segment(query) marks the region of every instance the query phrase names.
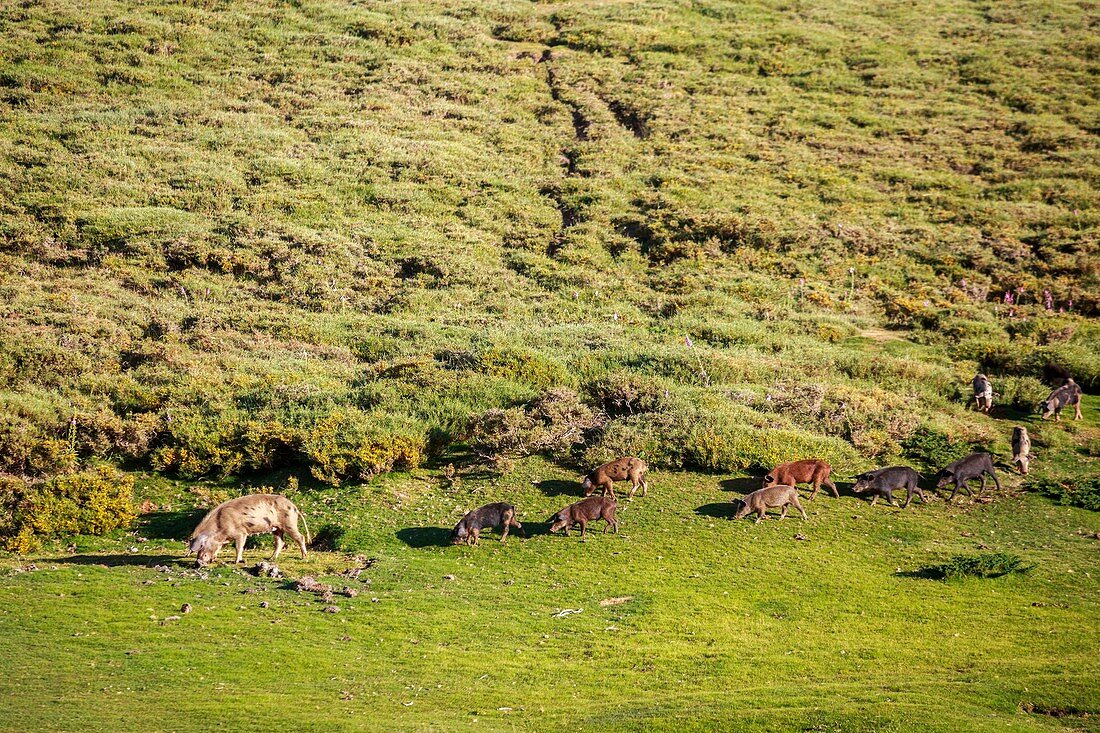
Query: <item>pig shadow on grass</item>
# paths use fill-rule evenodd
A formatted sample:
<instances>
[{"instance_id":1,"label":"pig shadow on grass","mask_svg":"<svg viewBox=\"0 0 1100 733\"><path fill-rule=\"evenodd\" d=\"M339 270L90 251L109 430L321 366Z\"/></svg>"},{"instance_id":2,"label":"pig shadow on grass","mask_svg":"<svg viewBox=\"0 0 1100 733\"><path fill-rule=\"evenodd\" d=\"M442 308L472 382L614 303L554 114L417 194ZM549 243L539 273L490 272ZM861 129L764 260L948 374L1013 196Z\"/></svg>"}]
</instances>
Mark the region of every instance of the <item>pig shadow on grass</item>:
<instances>
[{"instance_id":1,"label":"pig shadow on grass","mask_svg":"<svg viewBox=\"0 0 1100 733\"><path fill-rule=\"evenodd\" d=\"M137 526L137 532L152 539L187 540L205 514L207 510L196 509L172 512L164 511L156 511L141 515L138 519Z\"/></svg>"},{"instance_id":2,"label":"pig shadow on grass","mask_svg":"<svg viewBox=\"0 0 1100 733\"><path fill-rule=\"evenodd\" d=\"M178 566L183 565L194 566L194 558L188 559L180 555L116 554L79 554L44 559L40 562L75 565L116 567L125 566L145 566L151 568L156 565Z\"/></svg>"},{"instance_id":3,"label":"pig shadow on grass","mask_svg":"<svg viewBox=\"0 0 1100 733\"><path fill-rule=\"evenodd\" d=\"M695 509L696 514L707 517L716 518L729 519L733 517L736 508L733 501L725 502L711 503L700 506Z\"/></svg>"},{"instance_id":4,"label":"pig shadow on grass","mask_svg":"<svg viewBox=\"0 0 1100 733\"><path fill-rule=\"evenodd\" d=\"M756 491L762 487L762 479L758 477L746 477L742 478L737 478L725 479L719 482L719 486L725 491L732 492L743 495Z\"/></svg>"},{"instance_id":5,"label":"pig shadow on grass","mask_svg":"<svg viewBox=\"0 0 1100 733\"><path fill-rule=\"evenodd\" d=\"M569 481L557 479L547 479L537 482L537 488L548 496L575 496L582 499L583 492L579 481Z\"/></svg>"},{"instance_id":6,"label":"pig shadow on grass","mask_svg":"<svg viewBox=\"0 0 1100 733\"><path fill-rule=\"evenodd\" d=\"M398 539L412 548L441 547L450 545L450 540L452 529L441 527L409 527L398 530L395 534Z\"/></svg>"}]
</instances>

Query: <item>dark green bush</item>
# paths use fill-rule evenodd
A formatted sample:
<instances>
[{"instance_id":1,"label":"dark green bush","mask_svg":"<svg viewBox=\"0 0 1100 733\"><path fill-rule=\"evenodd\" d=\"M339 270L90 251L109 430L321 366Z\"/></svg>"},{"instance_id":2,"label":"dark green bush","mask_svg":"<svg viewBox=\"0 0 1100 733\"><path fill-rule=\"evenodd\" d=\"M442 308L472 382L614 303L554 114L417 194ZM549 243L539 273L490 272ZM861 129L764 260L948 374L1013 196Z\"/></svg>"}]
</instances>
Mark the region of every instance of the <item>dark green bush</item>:
<instances>
[{"instance_id":1,"label":"dark green bush","mask_svg":"<svg viewBox=\"0 0 1100 733\"><path fill-rule=\"evenodd\" d=\"M921 576L940 580L959 580L967 577L986 578L1000 577L1012 573L1026 573L1035 566L1025 566L1022 559L1012 553L980 553L972 555L955 555L945 563L924 567L917 573Z\"/></svg>"},{"instance_id":2,"label":"dark green bush","mask_svg":"<svg viewBox=\"0 0 1100 733\"><path fill-rule=\"evenodd\" d=\"M1068 480L1059 481L1052 478L1040 478L1036 477L1027 481L1025 485L1027 490L1042 494L1055 500L1064 505L1078 506L1094 511L1100 511L1100 477L1081 479L1076 481Z\"/></svg>"},{"instance_id":3,"label":"dark green bush","mask_svg":"<svg viewBox=\"0 0 1100 733\"><path fill-rule=\"evenodd\" d=\"M937 430L925 427L920 427L900 443L906 455L922 463L924 467L937 471L950 463L966 456L971 452L971 447L963 443L952 441L948 435Z\"/></svg>"}]
</instances>

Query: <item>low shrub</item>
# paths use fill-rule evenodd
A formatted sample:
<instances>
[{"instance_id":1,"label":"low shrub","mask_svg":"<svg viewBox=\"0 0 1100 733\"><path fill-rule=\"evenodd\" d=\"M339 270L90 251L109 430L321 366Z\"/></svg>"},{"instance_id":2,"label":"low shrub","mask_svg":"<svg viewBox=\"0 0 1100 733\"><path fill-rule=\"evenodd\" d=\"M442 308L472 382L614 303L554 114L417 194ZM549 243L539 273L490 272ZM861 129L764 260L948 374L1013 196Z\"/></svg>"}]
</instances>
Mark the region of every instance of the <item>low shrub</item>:
<instances>
[{"instance_id":1,"label":"low shrub","mask_svg":"<svg viewBox=\"0 0 1100 733\"><path fill-rule=\"evenodd\" d=\"M932 428L919 427L900 443L906 455L922 463L924 467L937 470L971 453L971 447L965 443L952 441L948 435Z\"/></svg>"},{"instance_id":2,"label":"low shrub","mask_svg":"<svg viewBox=\"0 0 1100 733\"><path fill-rule=\"evenodd\" d=\"M838 438L820 436L796 430L756 428L707 413L683 413L674 415L662 414L628 417L611 422L585 454L585 463L595 465L622 455L637 455L656 467L677 469L690 468L707 471L768 470L778 464L799 459L818 458L828 461L843 472L861 465L862 460L851 445Z\"/></svg>"},{"instance_id":3,"label":"low shrub","mask_svg":"<svg viewBox=\"0 0 1100 733\"><path fill-rule=\"evenodd\" d=\"M917 573L921 576L940 580L957 580L969 577L984 578L1000 577L1012 573L1026 573L1035 566L1025 566L1023 560L1014 554L1008 553L980 553L972 555L955 555L945 563L924 567Z\"/></svg>"},{"instance_id":4,"label":"low shrub","mask_svg":"<svg viewBox=\"0 0 1100 733\"><path fill-rule=\"evenodd\" d=\"M363 412L351 408L334 412L321 419L304 437L302 450L309 464L311 473L318 480L336 486L347 480L366 480L378 474L396 469L410 469L419 466L424 460L428 446L427 431L411 419Z\"/></svg>"},{"instance_id":5,"label":"low shrub","mask_svg":"<svg viewBox=\"0 0 1100 733\"><path fill-rule=\"evenodd\" d=\"M661 411L666 407L668 400L668 391L660 386L655 380L625 372L616 372L587 383L584 390L590 401L609 416L614 417Z\"/></svg>"},{"instance_id":6,"label":"low shrub","mask_svg":"<svg viewBox=\"0 0 1100 733\"><path fill-rule=\"evenodd\" d=\"M133 500L133 478L104 465L87 470L58 476L48 481L32 483L10 477L0 479L0 513L7 514L6 521L0 524L0 539L7 550L23 554L37 549L43 540L77 534L101 535L131 523L136 516Z\"/></svg>"},{"instance_id":7,"label":"low shrub","mask_svg":"<svg viewBox=\"0 0 1100 733\"><path fill-rule=\"evenodd\" d=\"M1100 511L1100 477L1088 478L1077 480L1056 480L1052 478L1042 478L1036 477L1027 481L1025 486L1027 490L1042 494L1064 505L1076 506L1081 507L1094 511Z\"/></svg>"},{"instance_id":8,"label":"low shrub","mask_svg":"<svg viewBox=\"0 0 1100 733\"><path fill-rule=\"evenodd\" d=\"M604 425L607 417L593 410L582 402L576 393L566 388L559 388L545 393L524 407L494 408L472 418L467 429L466 440L473 449L487 459L513 458L540 453L546 453L562 458L571 454L575 446L585 443L589 436Z\"/></svg>"},{"instance_id":9,"label":"low shrub","mask_svg":"<svg viewBox=\"0 0 1100 733\"><path fill-rule=\"evenodd\" d=\"M1026 376L1022 377L1004 377L993 380L994 391L999 394L996 401L1018 410L1029 412L1035 411L1037 407L1049 394L1050 388L1034 377Z\"/></svg>"}]
</instances>

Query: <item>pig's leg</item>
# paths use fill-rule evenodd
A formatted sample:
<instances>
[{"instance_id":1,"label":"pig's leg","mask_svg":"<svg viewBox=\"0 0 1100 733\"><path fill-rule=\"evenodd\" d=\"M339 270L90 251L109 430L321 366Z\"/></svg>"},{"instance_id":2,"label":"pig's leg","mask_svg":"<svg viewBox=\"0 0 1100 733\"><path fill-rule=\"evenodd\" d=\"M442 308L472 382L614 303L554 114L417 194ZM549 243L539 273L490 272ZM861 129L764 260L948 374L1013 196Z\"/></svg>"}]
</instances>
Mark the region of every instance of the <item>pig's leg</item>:
<instances>
[{"instance_id":1,"label":"pig's leg","mask_svg":"<svg viewBox=\"0 0 1100 733\"><path fill-rule=\"evenodd\" d=\"M927 502L925 495L922 489L918 486L913 489L917 494L921 500L922 504L926 504Z\"/></svg>"},{"instance_id":2,"label":"pig's leg","mask_svg":"<svg viewBox=\"0 0 1100 733\"><path fill-rule=\"evenodd\" d=\"M581 527L581 534L582 540L586 535L586 520L582 519L578 522Z\"/></svg>"},{"instance_id":3,"label":"pig's leg","mask_svg":"<svg viewBox=\"0 0 1100 733\"><path fill-rule=\"evenodd\" d=\"M500 542L503 543L505 542L508 535L509 530L510 526L510 518L506 518L503 524L503 530Z\"/></svg>"},{"instance_id":4,"label":"pig's leg","mask_svg":"<svg viewBox=\"0 0 1100 733\"><path fill-rule=\"evenodd\" d=\"M243 560L243 554L247 538L247 534L241 534L236 539L236 544L237 552L235 562L240 564Z\"/></svg>"},{"instance_id":5,"label":"pig's leg","mask_svg":"<svg viewBox=\"0 0 1100 733\"><path fill-rule=\"evenodd\" d=\"M820 489L821 484L820 480L813 481L813 489L810 495L807 500L810 501L814 500Z\"/></svg>"},{"instance_id":6,"label":"pig's leg","mask_svg":"<svg viewBox=\"0 0 1100 733\"><path fill-rule=\"evenodd\" d=\"M304 536L298 531L297 527L286 527L285 532L298 546L301 553L302 559L305 559L307 555L306 542Z\"/></svg>"},{"instance_id":7,"label":"pig's leg","mask_svg":"<svg viewBox=\"0 0 1100 733\"><path fill-rule=\"evenodd\" d=\"M781 520L785 519L788 511L788 504L784 504L781 509L781 513L779 519Z\"/></svg>"},{"instance_id":8,"label":"pig's leg","mask_svg":"<svg viewBox=\"0 0 1100 733\"><path fill-rule=\"evenodd\" d=\"M998 479L996 475L993 471L988 471L989 475L992 479L995 485L998 493L1001 489ZM984 482L984 476L983 479Z\"/></svg>"},{"instance_id":9,"label":"pig's leg","mask_svg":"<svg viewBox=\"0 0 1100 733\"><path fill-rule=\"evenodd\" d=\"M476 528L470 532L470 536L472 540L473 545L479 545L479 536L480 530Z\"/></svg>"},{"instance_id":10,"label":"pig's leg","mask_svg":"<svg viewBox=\"0 0 1100 733\"><path fill-rule=\"evenodd\" d=\"M874 507L876 503L878 498L879 498L879 494L877 492L872 495L871 503L870 501L870 506Z\"/></svg>"},{"instance_id":11,"label":"pig's leg","mask_svg":"<svg viewBox=\"0 0 1100 733\"><path fill-rule=\"evenodd\" d=\"M803 520L805 521L808 518L796 494L792 499L791 502L800 513Z\"/></svg>"},{"instance_id":12,"label":"pig's leg","mask_svg":"<svg viewBox=\"0 0 1100 733\"><path fill-rule=\"evenodd\" d=\"M885 497L888 503L892 506L896 506L896 502L892 499L892 493L893 489L887 489L885 492Z\"/></svg>"},{"instance_id":13,"label":"pig's leg","mask_svg":"<svg viewBox=\"0 0 1100 733\"><path fill-rule=\"evenodd\" d=\"M611 499L615 499L614 487L614 483L611 479L607 479L604 484L605 490L603 495L610 495Z\"/></svg>"},{"instance_id":14,"label":"pig's leg","mask_svg":"<svg viewBox=\"0 0 1100 733\"><path fill-rule=\"evenodd\" d=\"M765 518L765 514L766 508L762 507L757 510L758 516L754 523L754 524L758 524Z\"/></svg>"},{"instance_id":15,"label":"pig's leg","mask_svg":"<svg viewBox=\"0 0 1100 733\"><path fill-rule=\"evenodd\" d=\"M908 508L913 498L914 492L912 487L906 487L907 491L907 495L906 500L902 507L904 509Z\"/></svg>"},{"instance_id":16,"label":"pig's leg","mask_svg":"<svg viewBox=\"0 0 1100 733\"><path fill-rule=\"evenodd\" d=\"M282 529L278 528L274 528L272 532L274 539L274 552L272 557L272 561L276 561L284 545L283 535L284 533Z\"/></svg>"},{"instance_id":17,"label":"pig's leg","mask_svg":"<svg viewBox=\"0 0 1100 733\"><path fill-rule=\"evenodd\" d=\"M522 524L514 519L510 520L510 524L519 532L521 537L526 537L525 531L523 529Z\"/></svg>"},{"instance_id":18,"label":"pig's leg","mask_svg":"<svg viewBox=\"0 0 1100 733\"><path fill-rule=\"evenodd\" d=\"M955 497L963 483L958 480L956 480L955 484L955 488L947 500L947 503L952 503Z\"/></svg>"},{"instance_id":19,"label":"pig's leg","mask_svg":"<svg viewBox=\"0 0 1100 733\"><path fill-rule=\"evenodd\" d=\"M986 481L987 481L985 473L981 473L980 476L980 480L979 497L983 495L986 487Z\"/></svg>"},{"instance_id":20,"label":"pig's leg","mask_svg":"<svg viewBox=\"0 0 1100 733\"><path fill-rule=\"evenodd\" d=\"M646 497L648 492L648 485L646 481L643 475L640 479L640 483L642 490L642 497Z\"/></svg>"},{"instance_id":21,"label":"pig's leg","mask_svg":"<svg viewBox=\"0 0 1100 733\"><path fill-rule=\"evenodd\" d=\"M1074 405L1075 409L1075 420L1079 420L1082 419L1081 403L1081 399L1079 397Z\"/></svg>"},{"instance_id":22,"label":"pig's leg","mask_svg":"<svg viewBox=\"0 0 1100 733\"><path fill-rule=\"evenodd\" d=\"M838 490L834 482L829 478L825 478L824 481L825 485L829 487L834 497L839 499L839 495Z\"/></svg>"}]
</instances>

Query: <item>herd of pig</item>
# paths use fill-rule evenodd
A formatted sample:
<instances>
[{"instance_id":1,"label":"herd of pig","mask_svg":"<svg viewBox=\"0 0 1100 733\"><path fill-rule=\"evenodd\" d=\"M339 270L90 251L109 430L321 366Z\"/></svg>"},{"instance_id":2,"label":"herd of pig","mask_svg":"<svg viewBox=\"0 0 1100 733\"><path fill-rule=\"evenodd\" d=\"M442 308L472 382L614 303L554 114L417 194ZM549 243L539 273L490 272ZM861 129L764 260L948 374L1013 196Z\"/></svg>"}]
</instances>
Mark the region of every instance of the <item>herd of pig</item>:
<instances>
[{"instance_id":1,"label":"herd of pig","mask_svg":"<svg viewBox=\"0 0 1100 733\"><path fill-rule=\"evenodd\" d=\"M275 559L284 547L284 534L297 544L304 560L309 539L308 525L298 508L286 497L270 494L252 494L225 502L208 513L195 529L188 544L188 554L194 553L200 565L209 565L226 543L236 543L236 562L241 563L248 535L273 533ZM648 494L647 464L638 457L622 457L592 470L581 483L585 498L562 509L549 520L552 534L579 526L584 538L588 522L604 520L604 531L619 529L615 482L631 481L630 500L640 487L643 498ZM784 519L791 505L806 519L796 486L803 483L813 486L808 500L814 499L824 484L837 499L840 493L831 478L832 467L824 460L810 459L779 465L766 474L761 488L734 502L734 520L755 513L757 523L764 519L767 509L780 508L780 519ZM894 506L893 491L906 490L905 509L916 494L923 503L927 501L918 481L924 477L908 466L889 466L855 476L854 494L872 493L872 507L880 496ZM513 528L524 534L514 505L497 501L464 514L451 533L451 544L477 544L481 531L501 527L501 543ZM977 452L951 463L939 472L936 491L953 486L948 503L963 489L973 498L970 480L980 479L979 496L985 491L987 476L1001 489L990 454ZM1076 419L1081 419L1081 389L1067 373L1040 408L1043 419L1060 417L1062 409L1073 405ZM1023 474L1028 474L1031 442L1026 428L1017 426L1012 436L1013 460ZM979 373L973 381L976 408L987 413L992 408L993 390L989 378ZM298 530L299 518L306 527L305 537Z\"/></svg>"}]
</instances>

